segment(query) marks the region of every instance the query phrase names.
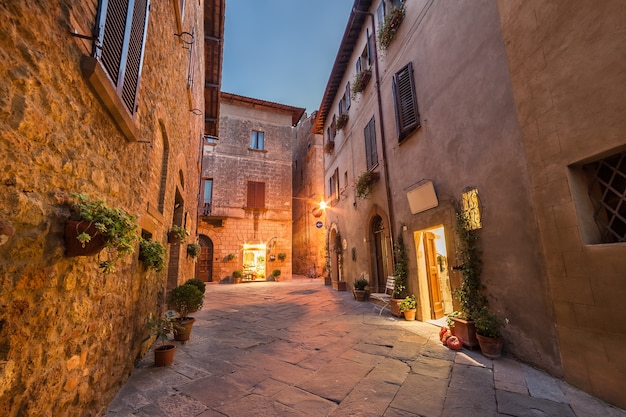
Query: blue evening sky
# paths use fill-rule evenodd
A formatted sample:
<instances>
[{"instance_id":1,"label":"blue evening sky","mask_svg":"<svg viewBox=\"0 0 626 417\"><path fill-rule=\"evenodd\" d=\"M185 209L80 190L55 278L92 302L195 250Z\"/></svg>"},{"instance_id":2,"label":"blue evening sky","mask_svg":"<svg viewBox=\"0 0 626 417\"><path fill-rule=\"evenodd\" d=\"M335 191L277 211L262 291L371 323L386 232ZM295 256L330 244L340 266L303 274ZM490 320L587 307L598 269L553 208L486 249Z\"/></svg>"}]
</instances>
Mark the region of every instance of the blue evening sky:
<instances>
[{"instance_id":1,"label":"blue evening sky","mask_svg":"<svg viewBox=\"0 0 626 417\"><path fill-rule=\"evenodd\" d=\"M222 84L222 91L258 99L299 107L304 107L309 115L319 107L348 19L354 0L226 0Z\"/></svg>"}]
</instances>

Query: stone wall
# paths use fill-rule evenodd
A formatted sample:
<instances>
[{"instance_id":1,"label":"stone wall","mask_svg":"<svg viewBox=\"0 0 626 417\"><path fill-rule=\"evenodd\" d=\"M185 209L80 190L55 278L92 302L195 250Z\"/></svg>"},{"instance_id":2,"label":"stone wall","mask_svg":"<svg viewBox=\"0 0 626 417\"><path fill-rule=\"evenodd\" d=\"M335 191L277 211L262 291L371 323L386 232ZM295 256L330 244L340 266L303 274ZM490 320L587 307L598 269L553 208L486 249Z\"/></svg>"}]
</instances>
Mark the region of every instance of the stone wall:
<instances>
[{"instance_id":1,"label":"stone wall","mask_svg":"<svg viewBox=\"0 0 626 417\"><path fill-rule=\"evenodd\" d=\"M626 146L626 103L626 58L623 47L626 12L622 1L604 1L600 3L556 1L547 6L541 1L497 1L513 89L530 179L533 205L539 220L541 241L547 266L548 279L565 379L570 383L625 409L624 384L626 377L626 353L623 348L626 337L626 325L620 319L626 312L625 295L626 243L599 244L585 236L589 224L596 228L592 213L585 206L584 201L589 201L587 185L576 175L581 164L623 151Z\"/></svg>"},{"instance_id":2,"label":"stone wall","mask_svg":"<svg viewBox=\"0 0 626 417\"><path fill-rule=\"evenodd\" d=\"M294 144L293 169L293 261L293 273L311 277L323 275L325 263L325 231L323 214L319 217L313 216L313 211L324 198L324 177L319 173L323 171L323 135L311 133L312 124L316 117L316 112L297 126ZM315 223L322 222L322 227L318 228Z\"/></svg>"},{"instance_id":3,"label":"stone wall","mask_svg":"<svg viewBox=\"0 0 626 417\"><path fill-rule=\"evenodd\" d=\"M63 227L71 215L71 192L85 193L138 216L139 227L163 243L174 216L174 200L177 189L187 211L195 213L198 182L198 140L202 132L202 119L190 113L185 81L190 54L175 36L176 26L173 2L153 2L150 13L136 120L139 136L137 143L128 141L81 74L81 57L91 53L91 42L71 36L70 30L89 35L94 26L97 2L62 1L39 3L7 2L0 7L0 151L2 158L0 178L0 415L77 416L100 415L131 371L135 361L148 346L142 344L145 317L164 307L166 272L146 271L136 252L121 261L115 274L102 274L97 267L98 256L66 258ZM185 23L202 33L202 11L196 2L187 2ZM181 255L178 282L193 276L193 263ZM203 74L202 47L196 48L196 74ZM192 100L202 108L202 89L192 91ZM195 236L195 216L189 216L188 227Z\"/></svg>"}]
</instances>

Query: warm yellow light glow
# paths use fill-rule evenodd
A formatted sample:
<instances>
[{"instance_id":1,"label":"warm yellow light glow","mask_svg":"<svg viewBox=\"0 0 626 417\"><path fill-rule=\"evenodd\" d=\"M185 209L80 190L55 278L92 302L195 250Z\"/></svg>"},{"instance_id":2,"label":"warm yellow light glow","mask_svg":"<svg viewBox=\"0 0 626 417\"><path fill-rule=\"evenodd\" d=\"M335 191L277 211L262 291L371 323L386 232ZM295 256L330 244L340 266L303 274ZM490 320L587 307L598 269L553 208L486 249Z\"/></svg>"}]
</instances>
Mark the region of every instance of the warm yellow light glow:
<instances>
[{"instance_id":1,"label":"warm yellow light glow","mask_svg":"<svg viewBox=\"0 0 626 417\"><path fill-rule=\"evenodd\" d=\"M321 201L319 204L320 209L324 210L325 208L326 210L326 205L325 201Z\"/></svg>"}]
</instances>

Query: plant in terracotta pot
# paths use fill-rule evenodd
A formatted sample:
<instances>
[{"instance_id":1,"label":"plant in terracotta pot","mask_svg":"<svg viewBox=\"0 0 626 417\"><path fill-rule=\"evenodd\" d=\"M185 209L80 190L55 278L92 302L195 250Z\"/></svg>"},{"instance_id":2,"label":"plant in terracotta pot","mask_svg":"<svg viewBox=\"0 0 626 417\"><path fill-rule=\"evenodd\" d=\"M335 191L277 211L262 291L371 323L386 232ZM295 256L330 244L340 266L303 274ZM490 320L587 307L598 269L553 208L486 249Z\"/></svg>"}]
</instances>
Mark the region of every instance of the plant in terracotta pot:
<instances>
[{"instance_id":1,"label":"plant in terracotta pot","mask_svg":"<svg viewBox=\"0 0 626 417\"><path fill-rule=\"evenodd\" d=\"M342 130L346 125L349 119L349 117L347 113L342 113L344 114L340 114L336 120L336 129L338 130Z\"/></svg>"},{"instance_id":2,"label":"plant in terracotta pot","mask_svg":"<svg viewBox=\"0 0 626 417\"><path fill-rule=\"evenodd\" d=\"M408 253L401 233L399 233L394 246L395 263L394 272L395 281L394 286L394 291L390 303L390 310L391 314L399 318L401 314L399 306L406 294L406 286L408 275Z\"/></svg>"},{"instance_id":3,"label":"plant in terracotta pot","mask_svg":"<svg viewBox=\"0 0 626 417\"><path fill-rule=\"evenodd\" d=\"M153 269L157 272L162 271L165 265L165 258L167 251L165 247L159 242L154 240L140 239L139 258L148 269Z\"/></svg>"},{"instance_id":4,"label":"plant in terracotta pot","mask_svg":"<svg viewBox=\"0 0 626 417\"><path fill-rule=\"evenodd\" d=\"M137 232L136 216L132 215L121 209L109 207L103 200L93 199L85 194L72 194L76 201L73 207L81 221L68 221L66 225L66 232L65 237L68 256L77 256L98 254L99 268L105 273L111 273L115 272L117 261L123 257L134 252L136 241L140 238ZM102 248L106 248L107 260L101 260L99 253ZM87 253L79 253L82 248Z\"/></svg>"},{"instance_id":5,"label":"plant in terracotta pot","mask_svg":"<svg viewBox=\"0 0 626 417\"><path fill-rule=\"evenodd\" d=\"M274 269L271 274L271 280L274 281L278 281L281 274L281 270L279 269Z\"/></svg>"},{"instance_id":6,"label":"plant in terracotta pot","mask_svg":"<svg viewBox=\"0 0 626 417\"><path fill-rule=\"evenodd\" d=\"M501 355L503 342L502 335L502 329L504 322L484 305L474 318L477 338L483 355L489 358L499 358Z\"/></svg>"},{"instance_id":7,"label":"plant in terracotta pot","mask_svg":"<svg viewBox=\"0 0 626 417\"><path fill-rule=\"evenodd\" d=\"M156 336L156 345L154 349L155 366L166 366L173 363L176 345L168 343L173 333L178 326L175 321L172 313L167 313L161 317L153 317L151 314L146 323L146 326L149 331L148 335L142 341L146 341L155 336Z\"/></svg>"},{"instance_id":8,"label":"plant in terracotta pot","mask_svg":"<svg viewBox=\"0 0 626 417\"><path fill-rule=\"evenodd\" d=\"M232 272L232 282L235 283L242 283L243 271L240 270L236 270Z\"/></svg>"},{"instance_id":9,"label":"plant in terracotta pot","mask_svg":"<svg viewBox=\"0 0 626 417\"><path fill-rule=\"evenodd\" d=\"M193 323L195 322L195 318L189 316L189 313L199 310L203 304L204 295L196 286L188 284L184 284L174 288L170 293L168 299L168 305L177 312L178 316L176 319L177 323L185 329L181 330L179 329L175 331L175 340L182 341L187 341L190 335Z\"/></svg>"},{"instance_id":10,"label":"plant in terracotta pot","mask_svg":"<svg viewBox=\"0 0 626 417\"><path fill-rule=\"evenodd\" d=\"M378 45L381 50L385 50L391 43L395 37L397 31L405 16L405 11L404 6L400 7L395 7L385 16L384 21L379 29L377 39Z\"/></svg>"},{"instance_id":11,"label":"plant in terracotta pot","mask_svg":"<svg viewBox=\"0 0 626 417\"><path fill-rule=\"evenodd\" d=\"M448 323L454 335L460 336L463 344L469 347L478 346L474 320L481 309L486 303L486 298L480 292L482 286L480 278L482 270L482 263L479 231L472 228L468 217L463 211L458 209L456 213L457 257L459 264L451 269L462 274L462 278L460 286L454 290L454 294L460 305L460 311L456 311L448 315Z\"/></svg>"},{"instance_id":12,"label":"plant in terracotta pot","mask_svg":"<svg viewBox=\"0 0 626 417\"><path fill-rule=\"evenodd\" d=\"M277 255L279 261L283 262L285 261L287 256L286 253L285 253L282 252Z\"/></svg>"},{"instance_id":13,"label":"plant in terracotta pot","mask_svg":"<svg viewBox=\"0 0 626 417\"><path fill-rule=\"evenodd\" d=\"M353 291L354 297L357 301L364 301L368 298L366 289L369 285L368 280L362 275L354 281L354 287Z\"/></svg>"},{"instance_id":14,"label":"plant in terracotta pot","mask_svg":"<svg viewBox=\"0 0 626 417\"><path fill-rule=\"evenodd\" d=\"M367 198L371 190L372 185L380 179L379 173L371 171L366 171L361 174L358 178L355 185L355 191L357 197L363 199Z\"/></svg>"},{"instance_id":15,"label":"plant in terracotta pot","mask_svg":"<svg viewBox=\"0 0 626 417\"><path fill-rule=\"evenodd\" d=\"M168 241L169 243L178 244L184 242L189 235L189 232L183 227L173 224L175 225L172 225L171 229L168 235Z\"/></svg>"},{"instance_id":16,"label":"plant in terracotta pot","mask_svg":"<svg viewBox=\"0 0 626 417\"><path fill-rule=\"evenodd\" d=\"M201 250L201 246L199 244L195 243L191 243L187 245L187 254L190 258L195 259L199 256Z\"/></svg>"},{"instance_id":17,"label":"plant in terracotta pot","mask_svg":"<svg viewBox=\"0 0 626 417\"><path fill-rule=\"evenodd\" d=\"M404 314L404 316L407 321L411 321L415 320L416 310L416 299L414 295L411 295L404 298L400 304L399 307L400 312Z\"/></svg>"},{"instance_id":18,"label":"plant in terracotta pot","mask_svg":"<svg viewBox=\"0 0 626 417\"><path fill-rule=\"evenodd\" d=\"M371 79L372 73L371 69L363 69L356 75L352 83L351 88L351 98L355 99L358 93L363 92L369 81Z\"/></svg>"}]
</instances>

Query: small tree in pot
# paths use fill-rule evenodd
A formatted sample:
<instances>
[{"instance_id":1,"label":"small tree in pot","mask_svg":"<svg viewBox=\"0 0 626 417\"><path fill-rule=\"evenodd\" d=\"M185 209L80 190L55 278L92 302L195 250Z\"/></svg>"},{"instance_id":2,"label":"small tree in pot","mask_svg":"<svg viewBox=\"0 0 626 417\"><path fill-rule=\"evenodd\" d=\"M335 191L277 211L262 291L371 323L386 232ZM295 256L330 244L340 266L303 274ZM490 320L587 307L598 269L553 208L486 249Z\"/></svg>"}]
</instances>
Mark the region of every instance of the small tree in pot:
<instances>
[{"instance_id":1,"label":"small tree in pot","mask_svg":"<svg viewBox=\"0 0 626 417\"><path fill-rule=\"evenodd\" d=\"M142 341L146 341L155 336L157 344L154 349L155 361L155 366L165 366L170 365L173 361L176 346L168 343L173 332L178 328L178 324L175 322L171 313L167 313L161 317L153 317L151 314L146 323L149 333Z\"/></svg>"},{"instance_id":2,"label":"small tree in pot","mask_svg":"<svg viewBox=\"0 0 626 417\"><path fill-rule=\"evenodd\" d=\"M178 313L178 317L176 320L185 330L175 330L175 340L182 341L187 341L190 335L192 326L196 319L188 316L190 312L197 311L202 307L204 295L195 285L185 284L174 288L170 293L168 299L168 305Z\"/></svg>"}]
</instances>

